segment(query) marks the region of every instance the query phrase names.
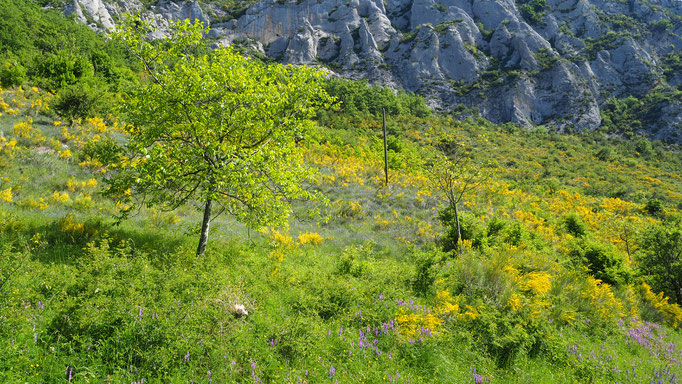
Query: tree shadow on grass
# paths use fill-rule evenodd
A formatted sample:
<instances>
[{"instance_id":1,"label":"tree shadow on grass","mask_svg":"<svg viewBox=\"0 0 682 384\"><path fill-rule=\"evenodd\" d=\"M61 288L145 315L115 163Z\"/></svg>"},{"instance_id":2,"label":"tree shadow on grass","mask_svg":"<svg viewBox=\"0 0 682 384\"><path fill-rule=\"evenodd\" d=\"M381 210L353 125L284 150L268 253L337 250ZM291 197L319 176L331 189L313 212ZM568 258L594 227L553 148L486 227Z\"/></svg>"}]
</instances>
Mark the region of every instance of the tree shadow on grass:
<instances>
[{"instance_id":1,"label":"tree shadow on grass","mask_svg":"<svg viewBox=\"0 0 682 384\"><path fill-rule=\"evenodd\" d=\"M46 223L27 225L0 234L0 245L9 244L18 251L29 249L34 259L44 263L50 263L76 265L80 259L88 254L88 245L93 242L97 245L107 240L111 248L122 248L127 245L130 247L129 257L146 257L152 264L163 265L176 258L179 250L184 249L191 249L190 239L178 231L171 229L152 226L146 228L132 227L128 224L118 226L98 220L89 219L82 223L68 216L64 218Z\"/></svg>"}]
</instances>

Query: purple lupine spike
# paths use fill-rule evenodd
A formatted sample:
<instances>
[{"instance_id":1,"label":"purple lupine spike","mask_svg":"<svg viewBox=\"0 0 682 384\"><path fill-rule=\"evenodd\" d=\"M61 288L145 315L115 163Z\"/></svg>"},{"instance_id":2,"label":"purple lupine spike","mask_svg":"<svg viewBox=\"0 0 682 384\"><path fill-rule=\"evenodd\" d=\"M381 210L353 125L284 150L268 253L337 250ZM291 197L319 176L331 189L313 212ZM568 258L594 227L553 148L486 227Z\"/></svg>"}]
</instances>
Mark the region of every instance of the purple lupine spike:
<instances>
[{"instance_id":1,"label":"purple lupine spike","mask_svg":"<svg viewBox=\"0 0 682 384\"><path fill-rule=\"evenodd\" d=\"M335 375L336 370L335 369L332 365L330 365L329 374L330 378L333 378Z\"/></svg>"},{"instance_id":2,"label":"purple lupine spike","mask_svg":"<svg viewBox=\"0 0 682 384\"><path fill-rule=\"evenodd\" d=\"M68 381L71 382L72 378L72 373L73 369L74 368L70 367L68 377Z\"/></svg>"}]
</instances>

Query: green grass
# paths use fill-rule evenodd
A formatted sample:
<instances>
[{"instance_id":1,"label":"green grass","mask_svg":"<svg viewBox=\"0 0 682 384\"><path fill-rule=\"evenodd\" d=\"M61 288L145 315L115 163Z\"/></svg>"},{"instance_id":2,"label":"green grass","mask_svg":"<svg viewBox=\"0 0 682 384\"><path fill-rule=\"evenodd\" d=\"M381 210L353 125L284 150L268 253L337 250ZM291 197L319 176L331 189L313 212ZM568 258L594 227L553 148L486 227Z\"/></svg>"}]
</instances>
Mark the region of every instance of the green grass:
<instances>
[{"instance_id":1,"label":"green grass","mask_svg":"<svg viewBox=\"0 0 682 384\"><path fill-rule=\"evenodd\" d=\"M320 170L320 178L310 187L324 192L330 203L294 202L294 219L280 237L247 229L227 215L214 221L207 255L195 257L199 213L191 204L170 214L145 208L118 225L116 204L98 194L105 185L99 165L82 165L84 144L93 139L90 122L68 126L69 140L49 112L37 112L31 102L46 96L41 92L5 92L4 100L20 114L0 116L0 129L7 140L15 137L13 126L32 117L32 139L20 138L13 152L0 152L0 191L11 188L13 200L0 202L0 344L0 382L68 382L126 382L209 382L235 382L413 382L472 383L478 379L504 383L548 382L565 383L647 382L662 374L666 380L680 373L674 362L680 358L680 333L669 326L646 323L656 311L638 291L637 281L615 287L594 285L584 272L575 271L566 249L571 243L563 227L564 210L574 210L586 224L587 237L603 242L614 241L610 220L629 220L633 237L653 219L642 209L650 197L661 198L668 214L674 214L681 191L677 148L653 144L651 157L637 152L626 142L591 136L563 136L492 125L482 120L456 121L442 116L391 118L391 185L383 187L379 122L372 116L333 114L322 116L305 149L308 161ZM441 252L436 241L444 231L436 216L444 201L428 178L422 161L434 150L427 145L455 125L458 139L476 150L478 161L493 172L488 183L466 198L463 211L470 232L478 242L459 257ZM620 217L605 208L606 197L627 179L629 192L617 195L634 208ZM317 233L323 238L320 244L297 244L298 234ZM549 293L530 286L542 273L550 275ZM610 160L600 161L594 156L601 148L610 147ZM236 318L234 304L244 304L250 315ZM502 223L497 234L484 230L494 218ZM612 243L615 254L625 257L623 243ZM60 203L52 194L68 192L70 200ZM63 144L71 148L71 157L61 157ZM93 178L99 182L95 188L82 184ZM409 330L428 326L423 335ZM61 144L54 150L50 137ZM89 196L89 203L75 203Z\"/></svg>"}]
</instances>

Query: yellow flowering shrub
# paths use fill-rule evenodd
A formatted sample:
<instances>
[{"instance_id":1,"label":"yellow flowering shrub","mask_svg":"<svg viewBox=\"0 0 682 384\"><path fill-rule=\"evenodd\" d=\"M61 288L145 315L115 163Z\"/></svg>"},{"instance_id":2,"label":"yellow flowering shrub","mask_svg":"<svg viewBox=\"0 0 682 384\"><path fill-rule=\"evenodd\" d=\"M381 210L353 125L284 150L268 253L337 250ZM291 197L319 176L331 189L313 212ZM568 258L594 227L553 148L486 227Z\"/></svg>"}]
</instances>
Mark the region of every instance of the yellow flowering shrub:
<instances>
[{"instance_id":1,"label":"yellow flowering shrub","mask_svg":"<svg viewBox=\"0 0 682 384\"><path fill-rule=\"evenodd\" d=\"M8 188L4 190L0 190L0 201L7 202L11 202L13 198L12 189L10 186L9 188Z\"/></svg>"},{"instance_id":2,"label":"yellow flowering shrub","mask_svg":"<svg viewBox=\"0 0 682 384\"><path fill-rule=\"evenodd\" d=\"M298 236L298 241L299 245L306 245L308 244L317 245L321 244L323 240L322 236L317 233L303 233Z\"/></svg>"},{"instance_id":3,"label":"yellow flowering shrub","mask_svg":"<svg viewBox=\"0 0 682 384\"><path fill-rule=\"evenodd\" d=\"M521 296L516 293L513 293L510 297L507 303L512 310L515 311L519 310L522 307Z\"/></svg>"},{"instance_id":4,"label":"yellow flowering shrub","mask_svg":"<svg viewBox=\"0 0 682 384\"><path fill-rule=\"evenodd\" d=\"M59 158L62 159L66 159L71 157L72 156L72 152L68 149L62 150L64 151L59 152Z\"/></svg>"},{"instance_id":5,"label":"yellow flowering shrub","mask_svg":"<svg viewBox=\"0 0 682 384\"><path fill-rule=\"evenodd\" d=\"M551 281L552 277L549 273L540 271L542 272L531 272L522 276L521 286L525 289L537 295L544 296L550 291L552 286Z\"/></svg>"},{"instance_id":6,"label":"yellow flowering shrub","mask_svg":"<svg viewBox=\"0 0 682 384\"><path fill-rule=\"evenodd\" d=\"M62 192L54 191L51 197L52 200L58 203L66 204L70 201L70 197L68 193L66 192Z\"/></svg>"},{"instance_id":7,"label":"yellow flowering shrub","mask_svg":"<svg viewBox=\"0 0 682 384\"><path fill-rule=\"evenodd\" d=\"M669 303L669 298L664 296L664 293L655 294L647 283L642 282L640 286L640 292L645 302L651 306L662 316L664 321L672 326L672 327L677 328L682 321L682 308L678 305Z\"/></svg>"},{"instance_id":8,"label":"yellow flowering shrub","mask_svg":"<svg viewBox=\"0 0 682 384\"><path fill-rule=\"evenodd\" d=\"M61 231L76 236L82 234L84 230L84 223L75 221L73 215L68 215L59 220L58 224Z\"/></svg>"},{"instance_id":9,"label":"yellow flowering shrub","mask_svg":"<svg viewBox=\"0 0 682 384\"><path fill-rule=\"evenodd\" d=\"M19 204L21 206L33 209L38 209L42 210L47 209L48 205L44 198L41 197L39 200L37 200L33 198L29 198L21 201Z\"/></svg>"},{"instance_id":10,"label":"yellow flowering shrub","mask_svg":"<svg viewBox=\"0 0 682 384\"><path fill-rule=\"evenodd\" d=\"M409 313L407 309L401 307L399 313L396 317L396 322L398 326L398 332L406 338L409 339L415 339L421 330L428 329L432 335L437 336L443 331L439 328L443 322L439 317L431 313Z\"/></svg>"},{"instance_id":11,"label":"yellow flowering shrub","mask_svg":"<svg viewBox=\"0 0 682 384\"><path fill-rule=\"evenodd\" d=\"M15 124L14 125L11 132L15 136L21 138L30 138L31 136L32 130L32 126L26 122L19 122Z\"/></svg>"},{"instance_id":12,"label":"yellow flowering shrub","mask_svg":"<svg viewBox=\"0 0 682 384\"><path fill-rule=\"evenodd\" d=\"M274 228L268 228L270 229L265 229L263 233L267 236L272 240L272 246L276 248L280 248L291 249L296 247L296 243L292 237L286 233L281 232Z\"/></svg>"}]
</instances>

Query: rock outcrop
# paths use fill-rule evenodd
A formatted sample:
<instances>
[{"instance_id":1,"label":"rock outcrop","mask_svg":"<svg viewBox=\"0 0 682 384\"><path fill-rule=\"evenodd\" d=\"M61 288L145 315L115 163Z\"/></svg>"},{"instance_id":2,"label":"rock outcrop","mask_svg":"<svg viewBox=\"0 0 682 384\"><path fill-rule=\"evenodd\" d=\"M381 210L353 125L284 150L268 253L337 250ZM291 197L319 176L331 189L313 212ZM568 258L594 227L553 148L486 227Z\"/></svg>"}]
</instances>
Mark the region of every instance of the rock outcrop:
<instances>
[{"instance_id":1,"label":"rock outcrop","mask_svg":"<svg viewBox=\"0 0 682 384\"><path fill-rule=\"evenodd\" d=\"M610 98L643 97L656 87L679 87L682 79L678 73L665 77L658 66L669 53L682 53L682 2L677 0L501 0L260 0L250 5L245 13L234 19L214 0L210 2L160 0L143 12L163 30L171 19L195 19L211 26L210 35L224 43L249 41L264 54L280 62L325 66L342 76L355 79L366 78L372 82L417 92L428 98L433 106L446 110L461 105L476 109L491 121L549 125L559 129L595 129L601 125L600 106ZM82 21L102 30L111 29L123 13L143 9L138 0L74 0L67 10ZM682 115L679 99L659 108L661 114L649 131L655 138L682 141Z\"/></svg>"}]
</instances>

